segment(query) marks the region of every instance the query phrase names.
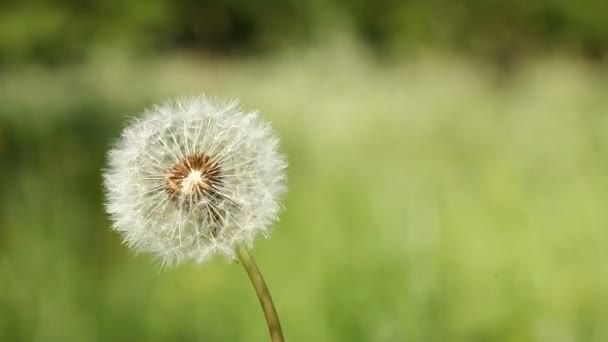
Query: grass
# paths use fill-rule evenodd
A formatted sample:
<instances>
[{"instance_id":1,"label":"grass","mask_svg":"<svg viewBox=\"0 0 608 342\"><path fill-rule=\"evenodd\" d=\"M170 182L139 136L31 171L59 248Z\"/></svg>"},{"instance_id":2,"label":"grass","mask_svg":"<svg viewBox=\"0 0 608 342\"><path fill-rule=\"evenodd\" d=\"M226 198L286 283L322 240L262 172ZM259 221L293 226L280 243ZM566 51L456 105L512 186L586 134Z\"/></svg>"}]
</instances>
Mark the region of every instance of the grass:
<instances>
[{"instance_id":1,"label":"grass","mask_svg":"<svg viewBox=\"0 0 608 342\"><path fill-rule=\"evenodd\" d=\"M245 108L259 108L280 133L290 161L290 191L285 200L285 211L270 240L259 240L254 253L272 292L289 341L608 341L608 269L605 265L608 255L608 83L603 70L566 56L546 56L533 59L508 71L497 71L480 62L456 56L430 53L393 63L381 63L346 43L331 47L289 52L257 59L216 60L203 57L176 56L142 61L104 56L80 66L56 70L29 66L0 74L0 231L0 341L265 341L267 332L257 300L242 268L217 260L205 267L185 266L161 272L150 256L133 256L110 230L104 211L100 177L107 147L118 134L127 117L166 97L200 92L241 98Z\"/></svg>"}]
</instances>

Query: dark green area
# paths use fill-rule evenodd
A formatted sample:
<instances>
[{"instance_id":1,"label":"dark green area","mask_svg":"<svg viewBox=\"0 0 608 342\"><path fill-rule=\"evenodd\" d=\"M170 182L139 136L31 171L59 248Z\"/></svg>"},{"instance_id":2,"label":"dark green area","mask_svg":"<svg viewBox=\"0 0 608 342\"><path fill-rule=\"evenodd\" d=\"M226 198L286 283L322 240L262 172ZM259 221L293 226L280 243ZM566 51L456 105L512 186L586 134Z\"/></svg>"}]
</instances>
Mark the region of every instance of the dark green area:
<instances>
[{"instance_id":1,"label":"dark green area","mask_svg":"<svg viewBox=\"0 0 608 342\"><path fill-rule=\"evenodd\" d=\"M190 0L176 1L163 0L133 1L100 0L86 1L62 0L45 0L31 1L5 0L0 5L0 63L4 65L32 61L55 64L62 64L79 61L98 49L127 49L139 54L155 54L178 50L201 51L208 53L255 54L264 53L279 47L305 43L325 38L329 29L348 29L380 53L398 53L415 51L422 46L439 46L508 60L525 52L559 48L573 49L593 58L604 57L608 44L608 2L601 0L547 0L543 1L473 0L460 1L436 0L429 1L359 0L284 1L276 0L251 1L239 0L199 1Z\"/></svg>"}]
</instances>

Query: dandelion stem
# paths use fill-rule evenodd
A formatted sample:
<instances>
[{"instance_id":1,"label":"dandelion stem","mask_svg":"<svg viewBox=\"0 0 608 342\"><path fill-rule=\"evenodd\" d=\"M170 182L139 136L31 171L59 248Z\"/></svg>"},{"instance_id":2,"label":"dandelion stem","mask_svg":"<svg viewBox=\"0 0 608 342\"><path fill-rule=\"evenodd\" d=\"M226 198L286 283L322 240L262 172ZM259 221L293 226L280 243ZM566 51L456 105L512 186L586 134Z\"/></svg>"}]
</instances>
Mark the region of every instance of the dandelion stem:
<instances>
[{"instance_id":1,"label":"dandelion stem","mask_svg":"<svg viewBox=\"0 0 608 342\"><path fill-rule=\"evenodd\" d=\"M245 249L238 246L237 251L238 257L246 271L254 287L266 319L272 342L284 342L284 339L278 315L272 300L270 293L261 273L254 260L252 255Z\"/></svg>"}]
</instances>

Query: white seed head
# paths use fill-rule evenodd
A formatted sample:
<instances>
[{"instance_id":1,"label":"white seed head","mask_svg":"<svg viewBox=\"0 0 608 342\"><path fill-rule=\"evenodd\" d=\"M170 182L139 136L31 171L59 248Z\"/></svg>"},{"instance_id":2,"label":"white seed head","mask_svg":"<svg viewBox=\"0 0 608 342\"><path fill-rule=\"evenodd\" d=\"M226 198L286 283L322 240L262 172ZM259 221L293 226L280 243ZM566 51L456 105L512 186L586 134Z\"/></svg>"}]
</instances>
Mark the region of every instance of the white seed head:
<instances>
[{"instance_id":1,"label":"white seed head","mask_svg":"<svg viewBox=\"0 0 608 342\"><path fill-rule=\"evenodd\" d=\"M103 172L107 198L107 210L113 221L113 229L121 234L126 244L139 252L150 252L158 256L163 264L169 265L187 261L202 263L215 254L222 254L230 259L234 259L236 246L250 248L259 232L267 237L269 228L276 219L281 207L279 200L285 189L285 159L278 151L278 141L269 124L263 121L256 112L242 112L237 101L218 103L203 95L169 101L145 111L141 117L132 121L124 130L121 137L109 153L109 167Z\"/></svg>"}]
</instances>

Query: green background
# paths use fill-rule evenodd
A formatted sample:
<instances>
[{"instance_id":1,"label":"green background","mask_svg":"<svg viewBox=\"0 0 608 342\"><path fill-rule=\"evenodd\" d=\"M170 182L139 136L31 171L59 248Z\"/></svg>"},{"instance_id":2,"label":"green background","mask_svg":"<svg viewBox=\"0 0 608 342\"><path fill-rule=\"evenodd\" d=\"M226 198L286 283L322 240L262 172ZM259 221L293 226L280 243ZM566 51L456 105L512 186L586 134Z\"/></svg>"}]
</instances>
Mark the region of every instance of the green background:
<instances>
[{"instance_id":1,"label":"green background","mask_svg":"<svg viewBox=\"0 0 608 342\"><path fill-rule=\"evenodd\" d=\"M271 1L155 2L4 1L0 9L0 341L268 341L260 307L242 266L218 258L203 266L185 265L163 271L150 255L134 255L122 244L104 212L101 173L109 147L131 116L169 97L205 93L222 98L239 97L245 109L259 109L282 138L282 150L289 159L289 187L284 210L269 239L260 239L253 250L275 299L288 341L608 341L608 71L605 60L608 25L604 2L549 1L526 5L504 1L466 1L458 8L443 1L419 2L314 1L305 3Z\"/></svg>"}]
</instances>

